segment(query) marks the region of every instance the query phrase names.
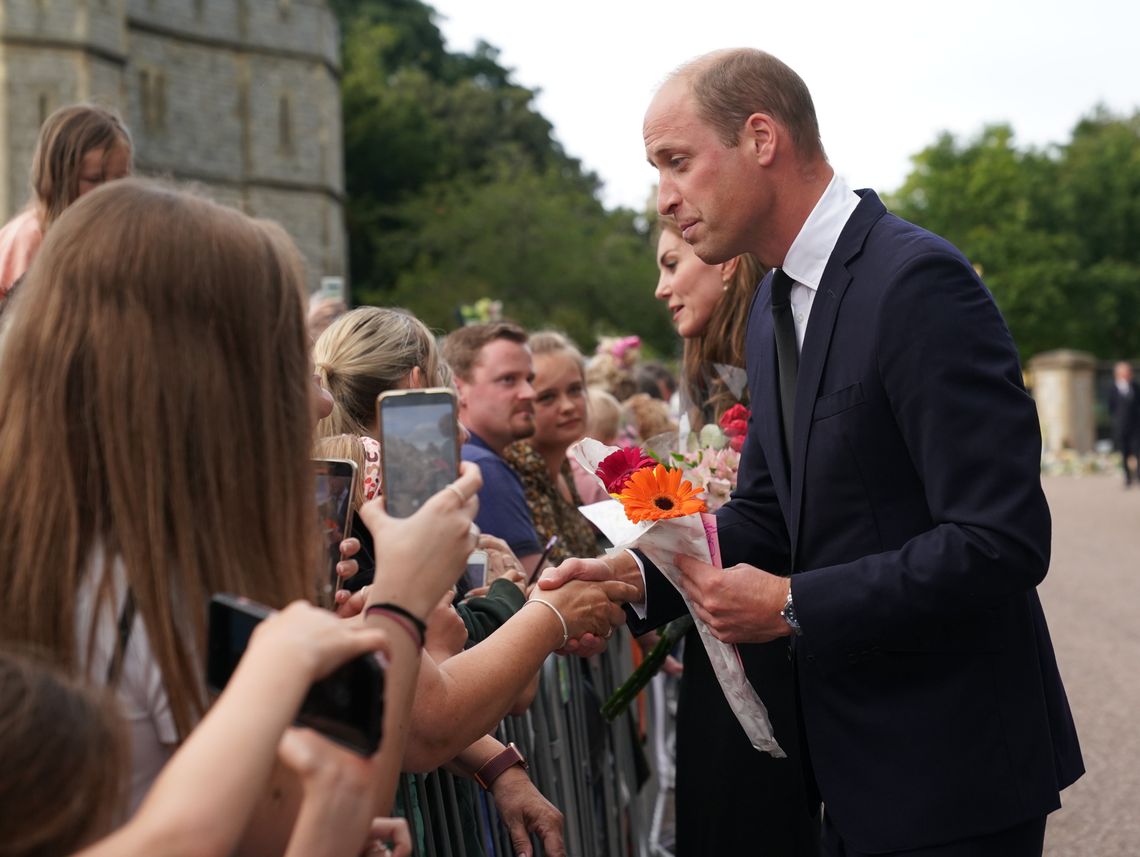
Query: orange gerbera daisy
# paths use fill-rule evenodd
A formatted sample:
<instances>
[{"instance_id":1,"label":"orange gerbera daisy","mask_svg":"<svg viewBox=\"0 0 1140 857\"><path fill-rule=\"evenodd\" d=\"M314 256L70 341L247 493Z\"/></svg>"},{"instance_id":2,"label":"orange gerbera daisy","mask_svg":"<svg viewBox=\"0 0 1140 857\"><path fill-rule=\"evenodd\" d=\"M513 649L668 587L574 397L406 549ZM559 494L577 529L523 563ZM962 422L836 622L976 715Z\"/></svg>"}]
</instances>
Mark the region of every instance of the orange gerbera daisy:
<instances>
[{"instance_id":1,"label":"orange gerbera daisy","mask_svg":"<svg viewBox=\"0 0 1140 857\"><path fill-rule=\"evenodd\" d=\"M674 518L705 511L706 505L688 480L682 480L682 472L678 469L669 469L659 463L653 468L644 468L633 473L618 498L623 504L627 517L633 522Z\"/></svg>"}]
</instances>

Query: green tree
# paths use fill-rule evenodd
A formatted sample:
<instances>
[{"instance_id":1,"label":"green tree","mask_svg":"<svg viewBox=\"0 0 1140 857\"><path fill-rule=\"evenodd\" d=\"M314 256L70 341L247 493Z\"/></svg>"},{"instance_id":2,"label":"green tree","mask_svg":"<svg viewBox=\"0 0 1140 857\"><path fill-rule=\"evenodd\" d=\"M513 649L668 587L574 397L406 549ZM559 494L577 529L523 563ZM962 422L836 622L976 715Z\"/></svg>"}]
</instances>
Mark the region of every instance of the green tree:
<instances>
[{"instance_id":1,"label":"green tree","mask_svg":"<svg viewBox=\"0 0 1140 857\"><path fill-rule=\"evenodd\" d=\"M588 349L597 332L637 332L659 351L671 350L675 339L665 313L651 302L656 273L644 219L629 211L607 212L598 199L599 182L554 140L551 124L533 108L534 92L513 82L494 48L481 42L470 55L447 53L431 8L416 0L333 0L342 25L344 70L342 81L348 226L353 293L360 302L404 305L434 327L453 327L458 306L484 296L504 300L506 314L531 327L550 325L564 329Z\"/></svg>"},{"instance_id":2,"label":"green tree","mask_svg":"<svg viewBox=\"0 0 1140 857\"><path fill-rule=\"evenodd\" d=\"M981 271L1010 326L1023 358L1056 347L1080 348L1105 357L1140 353L1140 326L1135 324L1140 276L1135 263L1140 250L1133 241L1140 219L1140 138L1137 119L1119 119L1100 109L1076 126L1071 143L1041 150L1017 150L1012 129L1006 125L990 126L964 144L948 133L913 158L914 169L889 204L902 216L934 231L956 244Z\"/></svg>"}]
</instances>

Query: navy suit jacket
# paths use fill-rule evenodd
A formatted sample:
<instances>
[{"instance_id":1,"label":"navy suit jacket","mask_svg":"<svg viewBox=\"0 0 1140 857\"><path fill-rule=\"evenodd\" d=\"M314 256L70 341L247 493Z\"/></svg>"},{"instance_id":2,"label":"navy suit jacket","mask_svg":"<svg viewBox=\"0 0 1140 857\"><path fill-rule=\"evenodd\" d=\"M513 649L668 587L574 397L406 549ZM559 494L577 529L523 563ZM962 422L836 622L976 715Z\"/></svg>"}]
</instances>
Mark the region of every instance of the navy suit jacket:
<instances>
[{"instance_id":1,"label":"navy suit jacket","mask_svg":"<svg viewBox=\"0 0 1140 857\"><path fill-rule=\"evenodd\" d=\"M946 241L890 214L873 192L864 191L824 270L801 351L790 466L783 452L769 275L757 291L750 317L746 354L753 411L734 498L717 513L724 565L746 562L777 573L792 572L792 593L804 634L793 642L806 753L830 818L849 845L870 852L917 848L996 831L1058 808L1060 791L1084 772L1076 733L1035 588L1048 570L1051 523L1039 476L1040 436L1036 409L1025 389L1013 340L991 296L967 260ZM677 598L659 574L647 574L650 621L676 612Z\"/></svg>"}]
</instances>

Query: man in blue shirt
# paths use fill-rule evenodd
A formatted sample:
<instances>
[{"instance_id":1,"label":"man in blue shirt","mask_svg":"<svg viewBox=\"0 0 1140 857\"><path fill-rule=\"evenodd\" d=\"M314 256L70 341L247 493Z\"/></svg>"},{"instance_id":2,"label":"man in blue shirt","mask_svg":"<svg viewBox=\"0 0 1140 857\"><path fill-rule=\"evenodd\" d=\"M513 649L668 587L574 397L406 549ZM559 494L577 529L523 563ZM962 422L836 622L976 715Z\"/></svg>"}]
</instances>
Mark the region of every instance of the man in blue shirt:
<instances>
[{"instance_id":1,"label":"man in blue shirt","mask_svg":"<svg viewBox=\"0 0 1140 857\"><path fill-rule=\"evenodd\" d=\"M481 531L503 539L519 559L529 575L540 559L541 545L532 520L521 479L500 455L511 442L531 436L535 432L534 411L533 367L525 330L509 321L464 327L448 335L442 345L443 354L454 373L459 395L459 418L471 435L462 448L462 459L479 464L483 478L483 487L479 493L480 508L475 522Z\"/></svg>"}]
</instances>

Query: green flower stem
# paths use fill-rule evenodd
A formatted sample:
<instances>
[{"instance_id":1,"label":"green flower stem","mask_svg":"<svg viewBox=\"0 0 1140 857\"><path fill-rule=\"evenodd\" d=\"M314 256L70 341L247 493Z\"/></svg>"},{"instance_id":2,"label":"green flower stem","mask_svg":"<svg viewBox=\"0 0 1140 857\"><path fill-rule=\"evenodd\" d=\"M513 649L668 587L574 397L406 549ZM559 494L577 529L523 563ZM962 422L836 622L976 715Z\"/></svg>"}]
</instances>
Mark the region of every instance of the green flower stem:
<instances>
[{"instance_id":1,"label":"green flower stem","mask_svg":"<svg viewBox=\"0 0 1140 857\"><path fill-rule=\"evenodd\" d=\"M626 711L638 694L658 672L664 663L666 658L675 646L694 626L693 618L687 614L665 625L658 642L638 667L601 707L601 713L606 719L611 721Z\"/></svg>"}]
</instances>

